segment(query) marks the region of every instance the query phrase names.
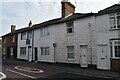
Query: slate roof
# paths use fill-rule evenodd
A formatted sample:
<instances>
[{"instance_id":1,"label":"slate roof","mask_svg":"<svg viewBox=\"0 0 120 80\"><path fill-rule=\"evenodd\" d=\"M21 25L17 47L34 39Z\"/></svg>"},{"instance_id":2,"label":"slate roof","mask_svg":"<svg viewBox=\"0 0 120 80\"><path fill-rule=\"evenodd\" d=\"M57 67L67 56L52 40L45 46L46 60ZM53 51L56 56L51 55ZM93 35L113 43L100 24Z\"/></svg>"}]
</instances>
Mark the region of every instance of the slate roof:
<instances>
[{"instance_id":1,"label":"slate roof","mask_svg":"<svg viewBox=\"0 0 120 80\"><path fill-rule=\"evenodd\" d=\"M44 27L55 24L63 23L71 20L75 20L78 19L83 18L94 15L94 13L90 13L84 14L86 13L82 14L84 13L74 13L74 14L65 18L58 18L46 21L42 23L36 24L31 27L27 27L16 30L13 32L11 32L7 34L2 36L2 37L11 35L19 33L26 31L27 31L39 28Z\"/></svg>"},{"instance_id":2,"label":"slate roof","mask_svg":"<svg viewBox=\"0 0 120 80\"><path fill-rule=\"evenodd\" d=\"M2 36L2 37L14 34L21 33L22 32L31 30L39 28L44 27L55 24L63 23L71 20L74 20L83 18L95 15L97 16L107 14L116 12L120 12L120 4L116 4L114 5L99 11L98 13L75 13L72 15L65 18L58 18L46 21L42 23L36 24L31 27L27 27L16 30L13 32L11 32L7 34Z\"/></svg>"},{"instance_id":3,"label":"slate roof","mask_svg":"<svg viewBox=\"0 0 120 80\"><path fill-rule=\"evenodd\" d=\"M109 7L99 11L97 15L102 15L111 13L120 12L120 4L116 4L114 5L113 5Z\"/></svg>"}]
</instances>

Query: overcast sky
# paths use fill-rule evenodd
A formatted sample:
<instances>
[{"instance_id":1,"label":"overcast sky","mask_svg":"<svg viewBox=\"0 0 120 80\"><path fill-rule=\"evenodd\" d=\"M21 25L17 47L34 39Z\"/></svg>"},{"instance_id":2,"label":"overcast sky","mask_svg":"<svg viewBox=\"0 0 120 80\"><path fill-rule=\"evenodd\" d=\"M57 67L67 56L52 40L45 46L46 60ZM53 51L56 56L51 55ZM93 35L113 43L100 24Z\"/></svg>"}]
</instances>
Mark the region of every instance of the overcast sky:
<instances>
[{"instance_id":1,"label":"overcast sky","mask_svg":"<svg viewBox=\"0 0 120 80\"><path fill-rule=\"evenodd\" d=\"M27 27L30 20L31 20L33 24L41 23L41 22L49 20L55 18L61 17L61 1L63 0L28 0L30 1L26 0L8 0L10 1L6 0L1 0L0 3L0 36L6 34L10 32L10 25L16 25L16 29L21 29L19 28ZM106 8L107 7L111 6L115 4L119 4L118 3L120 0L69 0L70 2L76 6L76 8L75 12L78 13L85 13L94 12L94 13L98 12L98 11Z\"/></svg>"}]
</instances>

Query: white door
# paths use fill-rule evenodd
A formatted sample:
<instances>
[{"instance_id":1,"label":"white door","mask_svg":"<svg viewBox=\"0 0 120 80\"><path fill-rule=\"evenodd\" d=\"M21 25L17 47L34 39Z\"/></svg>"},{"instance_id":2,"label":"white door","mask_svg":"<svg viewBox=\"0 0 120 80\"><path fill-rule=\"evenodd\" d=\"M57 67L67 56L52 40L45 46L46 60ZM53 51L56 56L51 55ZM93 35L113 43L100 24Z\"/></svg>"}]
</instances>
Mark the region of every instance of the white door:
<instances>
[{"instance_id":1,"label":"white door","mask_svg":"<svg viewBox=\"0 0 120 80\"><path fill-rule=\"evenodd\" d=\"M29 48L28 46L28 61L31 62L32 60L32 48Z\"/></svg>"},{"instance_id":2,"label":"white door","mask_svg":"<svg viewBox=\"0 0 120 80\"><path fill-rule=\"evenodd\" d=\"M109 54L109 50L108 46L102 45L100 46L98 46L97 55L97 68L100 69L110 69L110 61Z\"/></svg>"},{"instance_id":3,"label":"white door","mask_svg":"<svg viewBox=\"0 0 120 80\"><path fill-rule=\"evenodd\" d=\"M80 55L81 67L87 67L88 66L87 63L87 46L81 46L81 55Z\"/></svg>"}]
</instances>

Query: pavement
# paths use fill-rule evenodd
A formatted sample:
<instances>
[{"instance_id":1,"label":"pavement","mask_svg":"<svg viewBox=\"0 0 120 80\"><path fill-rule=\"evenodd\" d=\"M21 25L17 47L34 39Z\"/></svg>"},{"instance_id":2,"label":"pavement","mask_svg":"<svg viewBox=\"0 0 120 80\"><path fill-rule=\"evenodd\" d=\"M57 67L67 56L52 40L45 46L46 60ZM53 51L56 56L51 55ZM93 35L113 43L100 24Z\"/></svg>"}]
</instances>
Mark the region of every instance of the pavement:
<instances>
[{"instance_id":1,"label":"pavement","mask_svg":"<svg viewBox=\"0 0 120 80\"><path fill-rule=\"evenodd\" d=\"M65 72L69 73L80 74L90 76L101 77L106 78L110 78L118 80L120 80L120 75L119 77L120 73L111 71L109 70L102 70L94 68L81 68L80 65L76 64L70 64L56 63L57 64L52 63L38 62L40 63L31 62L20 60L15 60L5 59L7 60L3 60L3 65L6 61L13 64L18 65L20 66L24 64L24 66L37 68L40 69L46 68L47 69L53 69L57 71Z\"/></svg>"}]
</instances>

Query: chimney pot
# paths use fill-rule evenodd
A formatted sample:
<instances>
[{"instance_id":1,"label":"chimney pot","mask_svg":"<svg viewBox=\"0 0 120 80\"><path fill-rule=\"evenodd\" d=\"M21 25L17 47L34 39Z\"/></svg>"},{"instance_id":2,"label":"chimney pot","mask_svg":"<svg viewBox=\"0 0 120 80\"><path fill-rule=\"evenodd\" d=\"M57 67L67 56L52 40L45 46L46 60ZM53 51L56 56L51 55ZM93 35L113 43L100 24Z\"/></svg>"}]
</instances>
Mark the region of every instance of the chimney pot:
<instances>
[{"instance_id":1,"label":"chimney pot","mask_svg":"<svg viewBox=\"0 0 120 80\"><path fill-rule=\"evenodd\" d=\"M62 0L62 2L69 2L69 0Z\"/></svg>"},{"instance_id":2,"label":"chimney pot","mask_svg":"<svg viewBox=\"0 0 120 80\"><path fill-rule=\"evenodd\" d=\"M62 3L62 18L63 18L69 15L74 13L75 11L75 6L72 4L67 0L62 0L61 5Z\"/></svg>"},{"instance_id":3,"label":"chimney pot","mask_svg":"<svg viewBox=\"0 0 120 80\"><path fill-rule=\"evenodd\" d=\"M16 25L11 25L11 32L15 31L16 29Z\"/></svg>"},{"instance_id":4,"label":"chimney pot","mask_svg":"<svg viewBox=\"0 0 120 80\"><path fill-rule=\"evenodd\" d=\"M31 19L28 25L28 27L32 27L32 22Z\"/></svg>"}]
</instances>

